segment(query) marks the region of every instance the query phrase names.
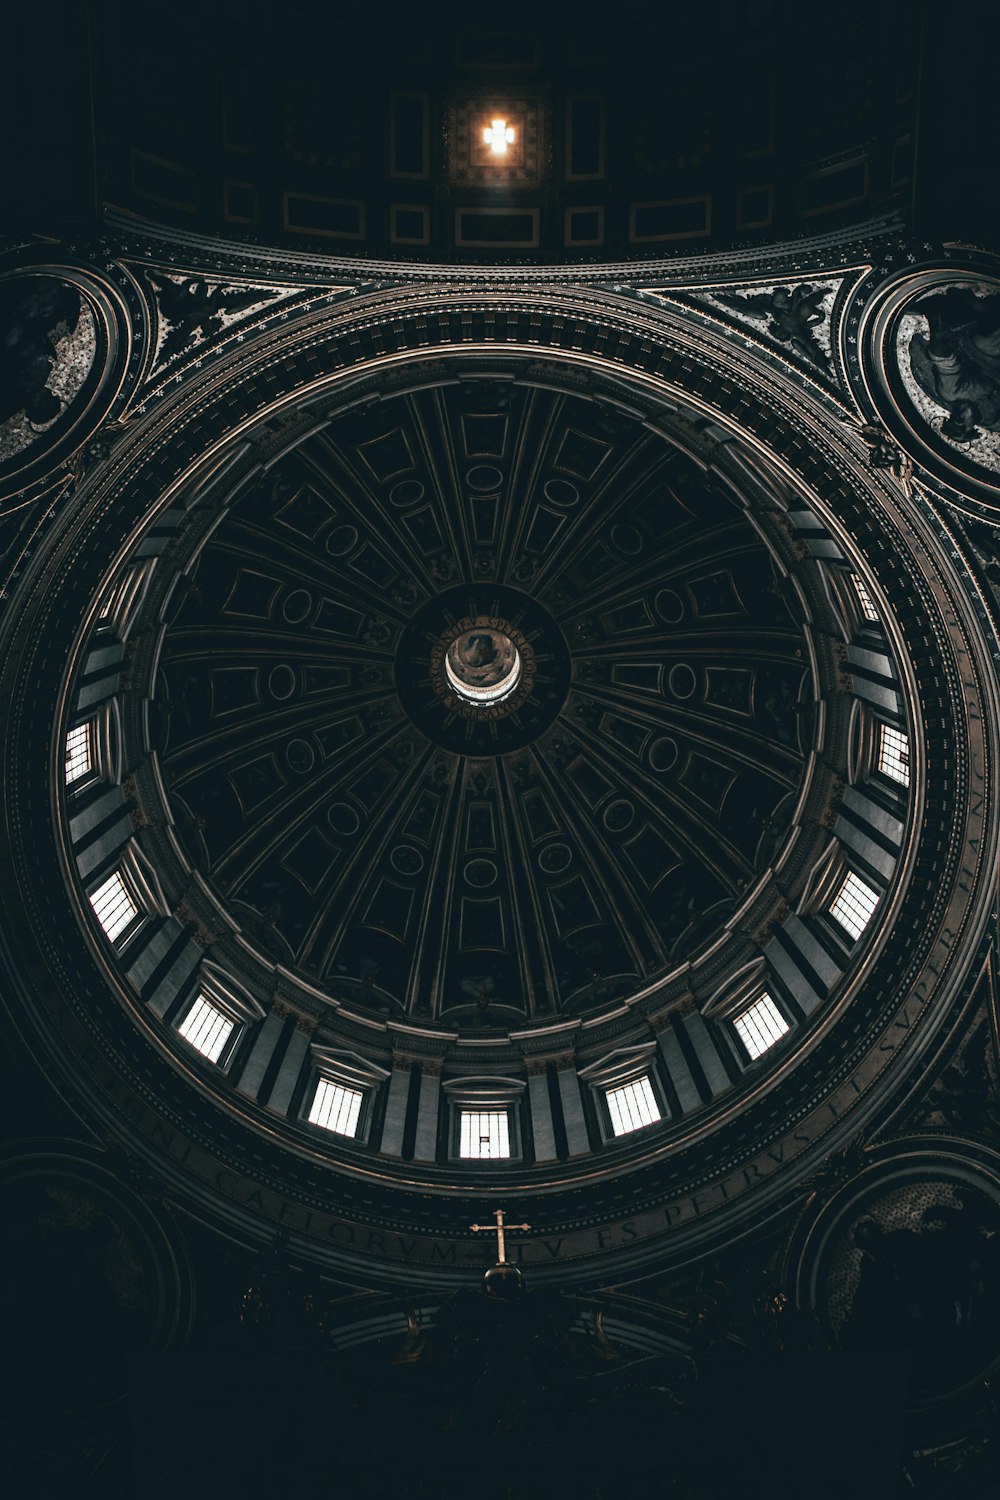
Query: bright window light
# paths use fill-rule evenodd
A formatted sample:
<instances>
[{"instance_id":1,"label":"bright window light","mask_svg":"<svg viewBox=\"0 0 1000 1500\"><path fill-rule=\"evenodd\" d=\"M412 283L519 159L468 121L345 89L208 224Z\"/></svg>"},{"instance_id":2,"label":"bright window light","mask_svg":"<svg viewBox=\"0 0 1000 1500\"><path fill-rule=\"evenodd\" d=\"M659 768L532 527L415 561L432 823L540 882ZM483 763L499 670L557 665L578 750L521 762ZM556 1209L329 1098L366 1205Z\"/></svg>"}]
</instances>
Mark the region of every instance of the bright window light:
<instances>
[{"instance_id":1,"label":"bright window light","mask_svg":"<svg viewBox=\"0 0 1000 1500\"><path fill-rule=\"evenodd\" d=\"M744 1012L733 1019L736 1030L751 1059L756 1059L778 1041L789 1029L789 1025L768 994L764 993Z\"/></svg>"},{"instance_id":2,"label":"bright window light","mask_svg":"<svg viewBox=\"0 0 1000 1500\"><path fill-rule=\"evenodd\" d=\"M870 593L864 581L856 574L851 573L851 578L859 600L864 618L869 621L878 621L879 617Z\"/></svg>"},{"instance_id":3,"label":"bright window light","mask_svg":"<svg viewBox=\"0 0 1000 1500\"><path fill-rule=\"evenodd\" d=\"M880 736L878 758L878 770L890 778L905 786L909 786L909 753L907 735L889 725L881 724L880 729Z\"/></svg>"},{"instance_id":4,"label":"bright window light","mask_svg":"<svg viewBox=\"0 0 1000 1500\"><path fill-rule=\"evenodd\" d=\"M460 1121L460 1139L459 1154L463 1159L497 1159L510 1158L509 1118L507 1111L478 1111L462 1110Z\"/></svg>"},{"instance_id":5,"label":"bright window light","mask_svg":"<svg viewBox=\"0 0 1000 1500\"><path fill-rule=\"evenodd\" d=\"M120 875L116 872L89 896L96 915L108 938L112 941L138 916L138 909L131 898Z\"/></svg>"},{"instance_id":6,"label":"bright window light","mask_svg":"<svg viewBox=\"0 0 1000 1500\"><path fill-rule=\"evenodd\" d=\"M235 1023L209 1003L203 996L199 996L178 1029L181 1036L212 1063L217 1062L234 1029Z\"/></svg>"},{"instance_id":7,"label":"bright window light","mask_svg":"<svg viewBox=\"0 0 1000 1500\"><path fill-rule=\"evenodd\" d=\"M92 768L89 724L83 724L69 731L66 741L65 778L67 783L72 783L87 774Z\"/></svg>"},{"instance_id":8,"label":"bright window light","mask_svg":"<svg viewBox=\"0 0 1000 1500\"><path fill-rule=\"evenodd\" d=\"M483 135L484 143L489 145L493 155L505 155L509 145L513 143L515 138L515 132L512 126L508 125L505 118L499 117L492 120L490 126L484 128Z\"/></svg>"},{"instance_id":9,"label":"bright window light","mask_svg":"<svg viewBox=\"0 0 1000 1500\"><path fill-rule=\"evenodd\" d=\"M335 1133L352 1137L356 1136L363 1096L360 1091L345 1087L326 1079L320 1079L308 1116L310 1122Z\"/></svg>"},{"instance_id":10,"label":"bright window light","mask_svg":"<svg viewBox=\"0 0 1000 1500\"><path fill-rule=\"evenodd\" d=\"M830 914L842 925L852 938L858 939L870 920L879 899L878 893L872 889L854 872L849 872L830 910Z\"/></svg>"},{"instance_id":11,"label":"bright window light","mask_svg":"<svg viewBox=\"0 0 1000 1500\"><path fill-rule=\"evenodd\" d=\"M615 1137L640 1129L662 1119L649 1078L645 1076L635 1081L606 1091L606 1098Z\"/></svg>"}]
</instances>

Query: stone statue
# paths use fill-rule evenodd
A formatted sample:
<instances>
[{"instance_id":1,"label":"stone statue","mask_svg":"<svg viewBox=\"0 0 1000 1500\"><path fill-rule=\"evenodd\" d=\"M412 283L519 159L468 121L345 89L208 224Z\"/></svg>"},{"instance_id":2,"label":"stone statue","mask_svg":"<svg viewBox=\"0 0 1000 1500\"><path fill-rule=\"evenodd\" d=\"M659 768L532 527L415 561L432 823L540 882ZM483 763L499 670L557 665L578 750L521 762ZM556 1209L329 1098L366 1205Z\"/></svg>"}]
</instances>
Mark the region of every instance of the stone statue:
<instances>
[{"instance_id":1,"label":"stone statue","mask_svg":"<svg viewBox=\"0 0 1000 1500\"><path fill-rule=\"evenodd\" d=\"M914 334L909 346L909 363L915 381L932 401L949 412L941 427L942 434L957 443L968 443L980 436L980 428L1000 433L1000 292L979 298L970 287L951 287L944 291L932 293L914 305L912 310L927 320L929 335Z\"/></svg>"},{"instance_id":2,"label":"stone statue","mask_svg":"<svg viewBox=\"0 0 1000 1500\"><path fill-rule=\"evenodd\" d=\"M821 305L827 289L804 283L790 287L778 287L768 292L746 295L719 295L718 300L735 311L762 319L767 319L768 333L778 341L791 347L800 357L821 368L828 367L828 357L815 335L814 328L825 320Z\"/></svg>"},{"instance_id":3,"label":"stone statue","mask_svg":"<svg viewBox=\"0 0 1000 1500\"><path fill-rule=\"evenodd\" d=\"M60 414L63 404L47 383L56 361L56 345L62 333L74 331L80 316L81 300L75 289L50 277L13 278L0 288L0 424L21 411L33 426L44 426Z\"/></svg>"},{"instance_id":4,"label":"stone statue","mask_svg":"<svg viewBox=\"0 0 1000 1500\"><path fill-rule=\"evenodd\" d=\"M909 497L913 491L913 462L906 453L897 446L882 428L865 424L860 427L860 434L869 448L868 463L870 469L888 471L898 479L905 494Z\"/></svg>"},{"instance_id":5,"label":"stone statue","mask_svg":"<svg viewBox=\"0 0 1000 1500\"><path fill-rule=\"evenodd\" d=\"M161 317L168 326L159 353L159 363L164 363L193 346L200 338L207 341L222 331L226 314L233 315L267 299L268 293L256 287L242 290L214 285L205 280L189 277L179 280L166 275L150 274L148 279L156 294Z\"/></svg>"}]
</instances>

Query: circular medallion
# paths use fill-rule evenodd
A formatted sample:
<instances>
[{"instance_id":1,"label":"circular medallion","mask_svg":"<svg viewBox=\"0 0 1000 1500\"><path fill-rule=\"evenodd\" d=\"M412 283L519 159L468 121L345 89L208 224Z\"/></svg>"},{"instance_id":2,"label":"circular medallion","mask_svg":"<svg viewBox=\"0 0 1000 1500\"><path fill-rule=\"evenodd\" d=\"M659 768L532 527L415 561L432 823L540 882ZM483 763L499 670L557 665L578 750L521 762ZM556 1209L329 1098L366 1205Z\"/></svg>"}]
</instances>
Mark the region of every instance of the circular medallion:
<instances>
[{"instance_id":1,"label":"circular medallion","mask_svg":"<svg viewBox=\"0 0 1000 1500\"><path fill-rule=\"evenodd\" d=\"M799 1299L826 1324L836 1344L845 1349L892 1349L908 1353L912 1360L911 1397L920 1404L939 1400L984 1378L996 1366L1000 1320L1000 1160L981 1148L971 1155L965 1142L938 1137L891 1144L829 1200L817 1206L800 1228L796 1272Z\"/></svg>"},{"instance_id":2,"label":"circular medallion","mask_svg":"<svg viewBox=\"0 0 1000 1500\"><path fill-rule=\"evenodd\" d=\"M987 266L970 258L968 264L934 265L909 269L870 291L862 287L857 300L869 299L849 322L857 327L864 397L895 442L923 468L961 491L966 497L996 507L1000 478L1000 282ZM873 467L891 467L892 446L883 454L876 448L870 461Z\"/></svg>"},{"instance_id":3,"label":"circular medallion","mask_svg":"<svg viewBox=\"0 0 1000 1500\"><path fill-rule=\"evenodd\" d=\"M895 332L895 347L900 377L910 403L929 430L951 449L994 472L1000 472L1000 288L994 282L971 280L953 281L918 294L903 307Z\"/></svg>"},{"instance_id":4,"label":"circular medallion","mask_svg":"<svg viewBox=\"0 0 1000 1500\"><path fill-rule=\"evenodd\" d=\"M569 653L558 625L538 602L511 588L489 585L464 585L443 592L417 612L401 635L396 658L396 687L402 704L417 726L443 748L466 754L500 754L525 747L547 729L565 701L570 675Z\"/></svg>"},{"instance_id":5,"label":"circular medallion","mask_svg":"<svg viewBox=\"0 0 1000 1500\"><path fill-rule=\"evenodd\" d=\"M444 653L443 661L446 683L459 699L476 706L499 703L510 698L517 688L523 671L521 654L511 637L489 620L477 620L471 629L466 629L450 643Z\"/></svg>"},{"instance_id":6,"label":"circular medallion","mask_svg":"<svg viewBox=\"0 0 1000 1500\"><path fill-rule=\"evenodd\" d=\"M0 274L0 319L6 332L0 358L0 495L18 494L82 446L114 408L119 407L138 374L146 348L138 297L132 279L116 267L110 277L87 266L40 263Z\"/></svg>"}]
</instances>

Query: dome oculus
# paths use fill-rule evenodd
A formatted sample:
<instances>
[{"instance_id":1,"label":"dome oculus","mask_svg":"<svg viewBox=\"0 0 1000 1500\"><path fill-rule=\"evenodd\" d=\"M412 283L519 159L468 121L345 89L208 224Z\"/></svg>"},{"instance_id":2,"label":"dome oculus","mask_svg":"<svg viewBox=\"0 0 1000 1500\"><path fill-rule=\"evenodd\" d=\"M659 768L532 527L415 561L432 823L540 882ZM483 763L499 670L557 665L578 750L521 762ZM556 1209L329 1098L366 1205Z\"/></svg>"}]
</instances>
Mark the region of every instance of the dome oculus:
<instances>
[{"instance_id":1,"label":"dome oculus","mask_svg":"<svg viewBox=\"0 0 1000 1500\"><path fill-rule=\"evenodd\" d=\"M465 631L452 642L444 656L445 676L452 689L461 697L475 703L500 703L516 689L522 673L521 656L515 644L507 634L488 625L478 625L471 630Z\"/></svg>"}]
</instances>

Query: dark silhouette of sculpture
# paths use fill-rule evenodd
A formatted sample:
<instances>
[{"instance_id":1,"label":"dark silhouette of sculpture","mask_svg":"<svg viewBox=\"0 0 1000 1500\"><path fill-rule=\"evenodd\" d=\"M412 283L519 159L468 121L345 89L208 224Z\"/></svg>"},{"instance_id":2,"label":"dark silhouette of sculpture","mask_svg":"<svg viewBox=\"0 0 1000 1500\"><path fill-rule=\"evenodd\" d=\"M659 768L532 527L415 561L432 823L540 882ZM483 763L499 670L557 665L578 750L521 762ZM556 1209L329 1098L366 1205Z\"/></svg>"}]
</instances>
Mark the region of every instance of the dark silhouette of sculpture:
<instances>
[{"instance_id":1,"label":"dark silhouette of sculpture","mask_svg":"<svg viewBox=\"0 0 1000 1500\"><path fill-rule=\"evenodd\" d=\"M33 426L48 424L61 413L62 403L47 384L55 363L55 352L61 329L72 333L79 321L81 306L79 294L71 287L51 277L14 278L0 287L0 423L22 412Z\"/></svg>"},{"instance_id":2,"label":"dark silhouette of sculpture","mask_svg":"<svg viewBox=\"0 0 1000 1500\"><path fill-rule=\"evenodd\" d=\"M150 275L149 280L156 293L160 315L169 326L159 352L159 363L165 363L198 341L196 335L207 341L223 330L223 314L234 314L266 299L268 294L257 287L241 291L211 285L206 281L195 278L185 278L181 283L166 276L158 277Z\"/></svg>"},{"instance_id":3,"label":"dark silhouette of sculpture","mask_svg":"<svg viewBox=\"0 0 1000 1500\"><path fill-rule=\"evenodd\" d=\"M913 1352L913 1388L925 1394L945 1392L976 1376L994 1358L1000 1315L1000 1230L996 1214L980 1194L956 1187L957 1205L936 1202L908 1227L886 1230L869 1216L857 1221L848 1238L861 1253L860 1276L850 1315L841 1332L841 1343L848 1347L868 1348L879 1347Z\"/></svg>"},{"instance_id":4,"label":"dark silhouette of sculpture","mask_svg":"<svg viewBox=\"0 0 1000 1500\"><path fill-rule=\"evenodd\" d=\"M859 430L869 450L868 457L868 465L870 469L890 472L899 480L907 496L912 495L912 480L913 468L912 461L907 454L897 446L882 428L863 424Z\"/></svg>"},{"instance_id":5,"label":"dark silhouette of sculpture","mask_svg":"<svg viewBox=\"0 0 1000 1500\"><path fill-rule=\"evenodd\" d=\"M927 319L928 335L914 334L907 352L912 375L926 395L948 413L941 427L942 434L957 443L970 443L981 435L981 429L1000 433L1000 292L978 298L970 287L951 287L944 291L933 293L914 304L912 311Z\"/></svg>"},{"instance_id":6,"label":"dark silhouette of sculpture","mask_svg":"<svg viewBox=\"0 0 1000 1500\"><path fill-rule=\"evenodd\" d=\"M719 295L718 300L735 311L768 320L768 331L778 342L788 345L802 358L823 370L829 365L828 357L815 335L814 328L825 320L820 306L827 290L804 283L791 287L779 287L769 292L739 295Z\"/></svg>"}]
</instances>

